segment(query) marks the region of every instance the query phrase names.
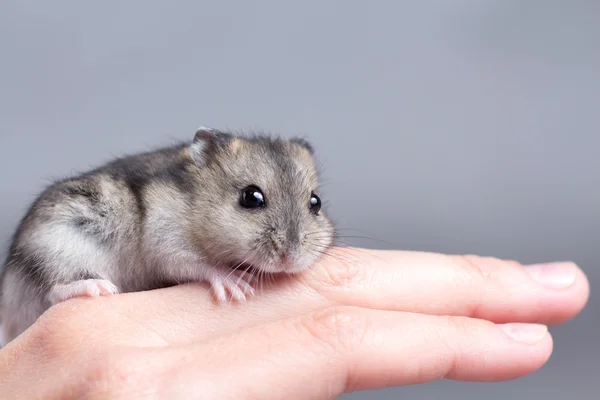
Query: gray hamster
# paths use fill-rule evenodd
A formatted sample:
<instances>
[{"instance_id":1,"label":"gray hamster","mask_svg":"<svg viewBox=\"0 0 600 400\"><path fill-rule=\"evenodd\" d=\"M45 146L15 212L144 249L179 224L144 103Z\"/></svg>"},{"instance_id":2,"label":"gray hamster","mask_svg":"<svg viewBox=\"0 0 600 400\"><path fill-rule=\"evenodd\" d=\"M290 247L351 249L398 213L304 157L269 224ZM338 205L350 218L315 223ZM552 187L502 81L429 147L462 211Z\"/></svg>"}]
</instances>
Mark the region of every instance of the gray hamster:
<instances>
[{"instance_id":1,"label":"gray hamster","mask_svg":"<svg viewBox=\"0 0 600 400\"><path fill-rule=\"evenodd\" d=\"M50 306L74 297L104 295L149 290L189 282L208 282L218 302L232 300L242 301L254 292L253 280L263 274L297 273L307 269L325 253L333 243L335 229L322 208L319 193L319 179L311 144L302 138L284 139L261 134L245 136L203 127L198 130L193 140L163 149L119 158L92 171L54 183L39 196L25 215L14 235L0 280L0 312L4 342L10 341L27 329Z\"/></svg>"}]
</instances>

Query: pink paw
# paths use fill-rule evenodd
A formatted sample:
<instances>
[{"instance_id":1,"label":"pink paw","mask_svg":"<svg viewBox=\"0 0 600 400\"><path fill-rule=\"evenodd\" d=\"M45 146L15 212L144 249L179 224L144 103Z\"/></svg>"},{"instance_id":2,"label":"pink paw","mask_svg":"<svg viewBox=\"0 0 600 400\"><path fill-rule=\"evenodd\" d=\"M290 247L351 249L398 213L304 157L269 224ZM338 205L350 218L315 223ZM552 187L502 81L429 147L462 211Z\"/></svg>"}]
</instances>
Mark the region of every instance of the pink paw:
<instances>
[{"instance_id":1,"label":"pink paw","mask_svg":"<svg viewBox=\"0 0 600 400\"><path fill-rule=\"evenodd\" d=\"M219 303L225 303L228 299L228 294L233 299L239 301L245 301L247 296L254 295L254 290L250 283L255 279L251 274L238 271L230 272L232 271L217 271L209 277L208 280L216 298Z\"/></svg>"},{"instance_id":2,"label":"pink paw","mask_svg":"<svg viewBox=\"0 0 600 400\"><path fill-rule=\"evenodd\" d=\"M106 296L118 293L118 288L111 282L107 280L97 279L88 279L73 282L68 284L55 285L50 291L48 295L49 300L54 304L78 297L91 297Z\"/></svg>"}]
</instances>

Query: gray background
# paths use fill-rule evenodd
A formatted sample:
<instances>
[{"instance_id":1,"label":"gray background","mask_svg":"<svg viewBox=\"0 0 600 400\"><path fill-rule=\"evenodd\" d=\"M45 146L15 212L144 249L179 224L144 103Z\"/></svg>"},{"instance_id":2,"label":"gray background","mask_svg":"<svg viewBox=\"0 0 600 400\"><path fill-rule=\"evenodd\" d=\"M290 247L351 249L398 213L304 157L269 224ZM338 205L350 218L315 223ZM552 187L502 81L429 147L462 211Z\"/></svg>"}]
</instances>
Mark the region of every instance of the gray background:
<instances>
[{"instance_id":1,"label":"gray background","mask_svg":"<svg viewBox=\"0 0 600 400\"><path fill-rule=\"evenodd\" d=\"M0 5L0 241L6 242L25 208L43 184L64 174L81 170L119 155L190 138L198 125L237 129L263 129L288 135L305 134L316 144L328 184L325 196L341 227L361 230L359 234L382 240L350 239L351 244L373 247L475 253L518 259L524 262L571 259L579 262L592 280L592 298L586 310L572 322L553 330L556 348L553 357L542 370L520 380L496 384L438 382L428 385L353 394L347 398L402 399L597 399L599 391L598 300L593 293L599 287L600 187L600 4L597 0L549 1L290 1L53 1L1 0Z\"/></svg>"}]
</instances>

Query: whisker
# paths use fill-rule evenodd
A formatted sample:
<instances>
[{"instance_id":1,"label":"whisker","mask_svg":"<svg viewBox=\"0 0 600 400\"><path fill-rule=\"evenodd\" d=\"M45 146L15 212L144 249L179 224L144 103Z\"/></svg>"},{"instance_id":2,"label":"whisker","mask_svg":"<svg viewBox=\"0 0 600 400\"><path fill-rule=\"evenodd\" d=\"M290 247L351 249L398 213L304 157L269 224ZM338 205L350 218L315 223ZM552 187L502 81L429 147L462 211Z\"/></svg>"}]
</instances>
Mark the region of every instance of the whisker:
<instances>
[{"instance_id":1,"label":"whisker","mask_svg":"<svg viewBox=\"0 0 600 400\"><path fill-rule=\"evenodd\" d=\"M239 283L243 278L246 273L248 273L248 272L252 266L251 263L244 271L239 278L239 279L236 284L240 284ZM250 272L249 276L251 277L250 279L252 279L252 278L252 274Z\"/></svg>"},{"instance_id":2,"label":"whisker","mask_svg":"<svg viewBox=\"0 0 600 400\"><path fill-rule=\"evenodd\" d=\"M227 279L234 273L248 260L250 256L247 256L244 260L231 269L230 273L227 275L226 279ZM248 254L247 252L246 254Z\"/></svg>"}]
</instances>

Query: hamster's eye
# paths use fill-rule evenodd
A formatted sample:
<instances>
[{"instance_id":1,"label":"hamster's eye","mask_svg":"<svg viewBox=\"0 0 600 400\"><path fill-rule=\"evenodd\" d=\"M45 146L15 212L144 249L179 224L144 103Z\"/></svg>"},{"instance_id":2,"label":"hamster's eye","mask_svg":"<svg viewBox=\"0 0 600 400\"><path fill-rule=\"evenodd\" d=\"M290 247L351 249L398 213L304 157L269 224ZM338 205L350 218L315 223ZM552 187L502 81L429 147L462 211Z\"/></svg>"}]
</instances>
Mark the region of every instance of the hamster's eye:
<instances>
[{"instance_id":1,"label":"hamster's eye","mask_svg":"<svg viewBox=\"0 0 600 400\"><path fill-rule=\"evenodd\" d=\"M251 185L242 190L240 199L240 203L243 207L250 208L257 208L265 206L265 200L264 195L258 187Z\"/></svg>"},{"instance_id":2,"label":"hamster's eye","mask_svg":"<svg viewBox=\"0 0 600 400\"><path fill-rule=\"evenodd\" d=\"M311 196L310 200L310 204L309 206L312 213L316 214L320 211L321 207L321 200L316 194L312 193Z\"/></svg>"}]
</instances>

